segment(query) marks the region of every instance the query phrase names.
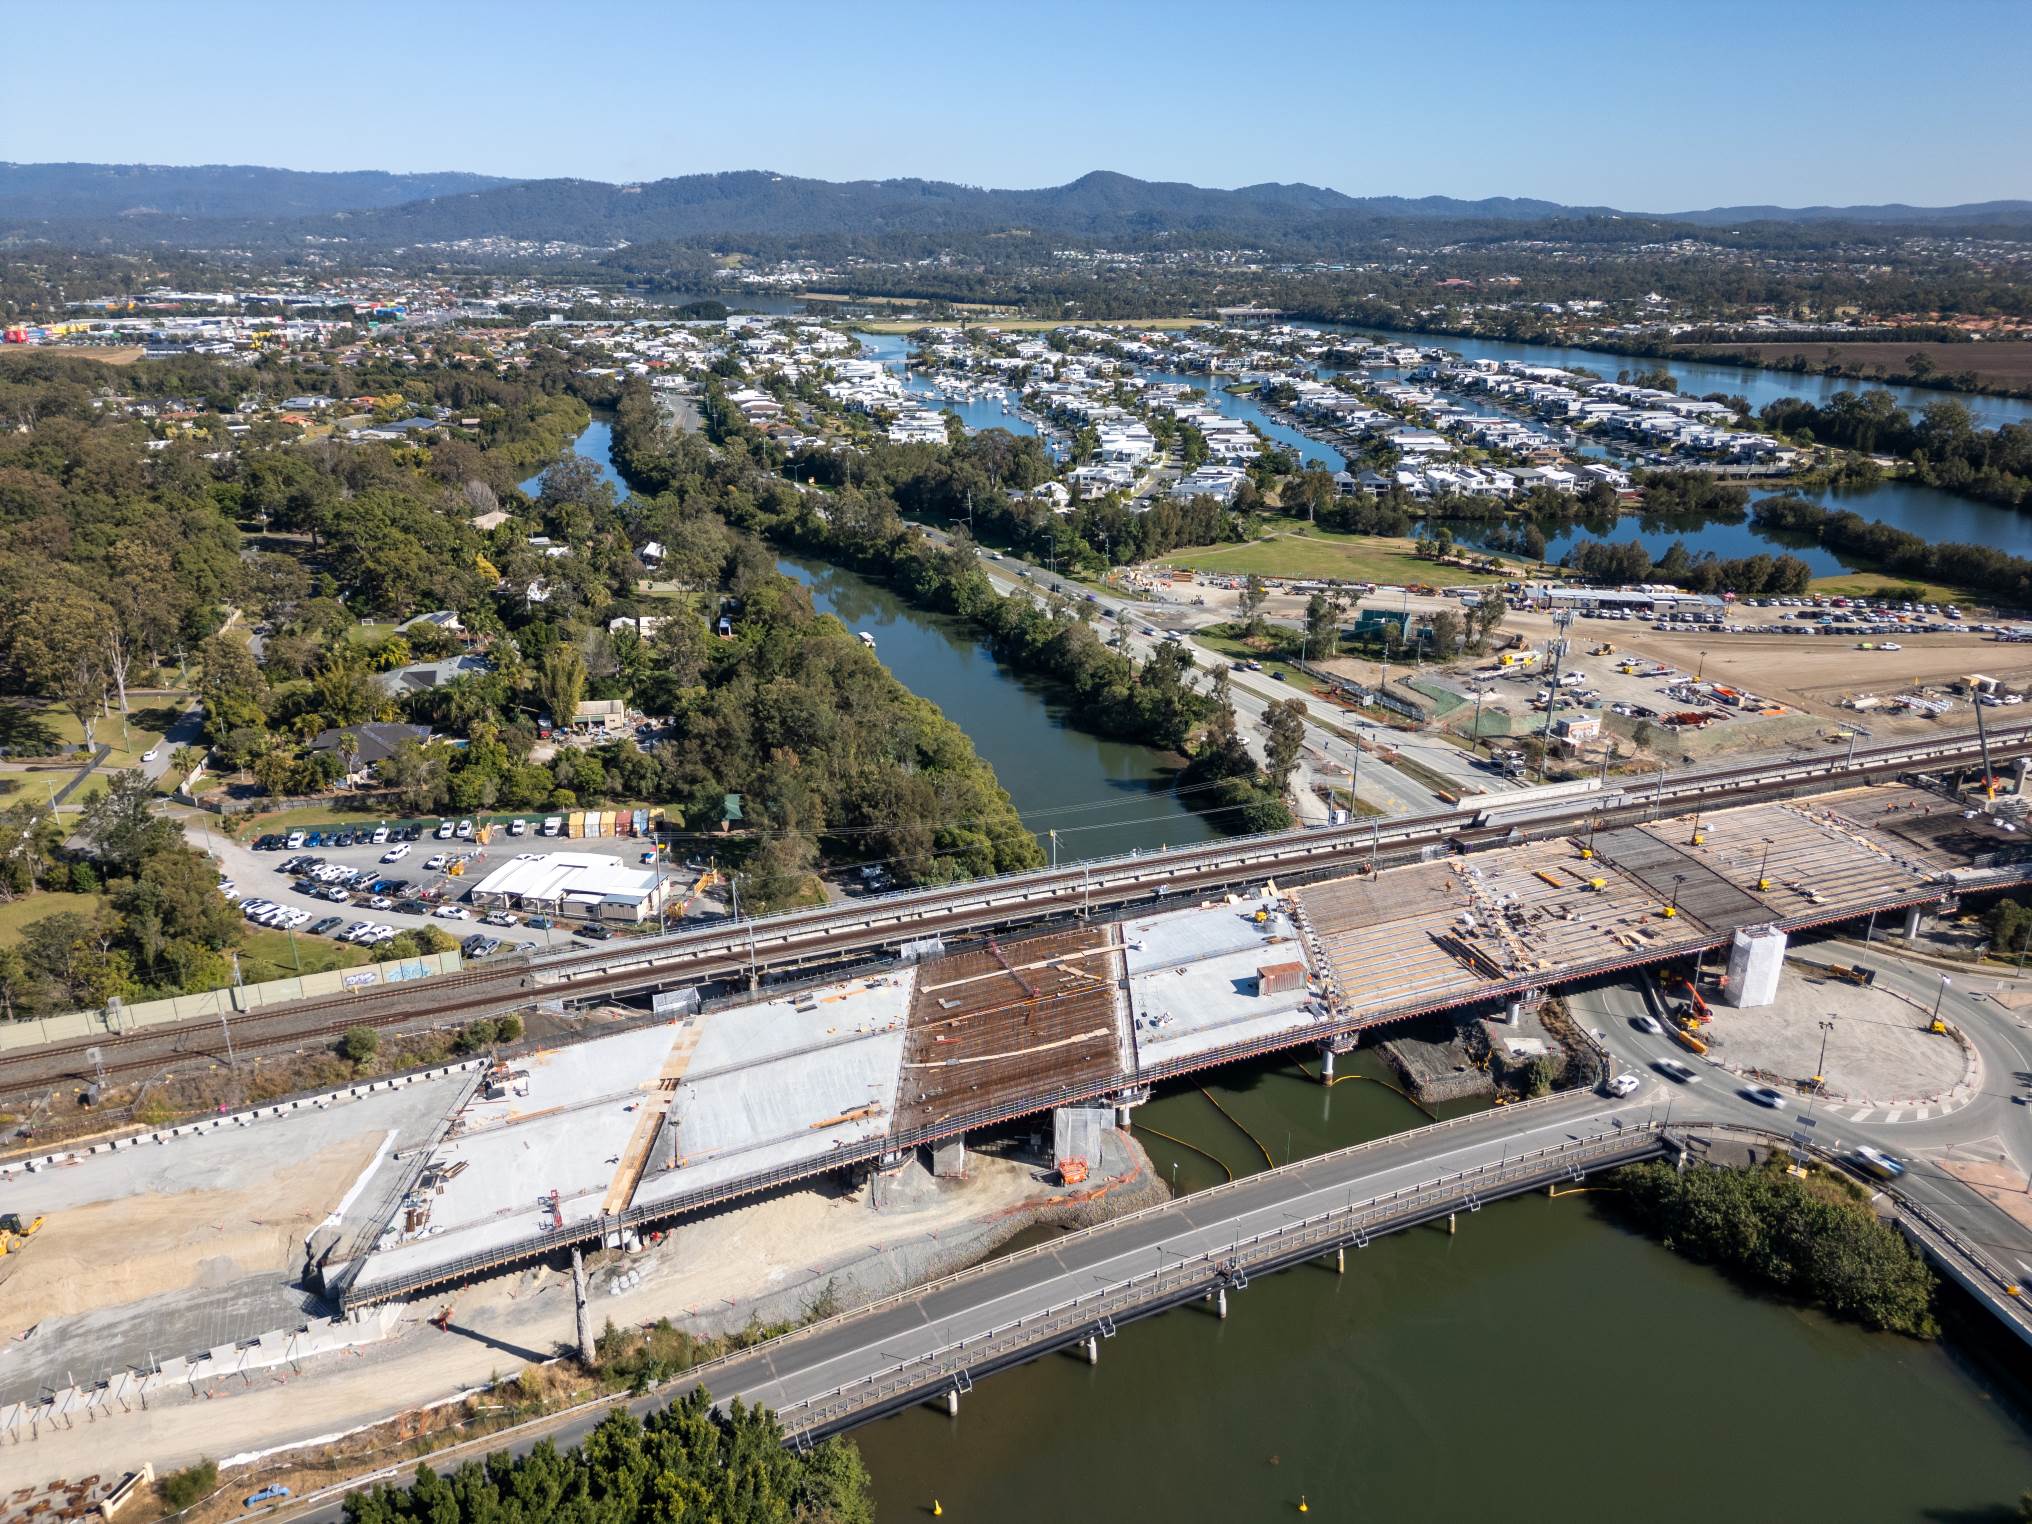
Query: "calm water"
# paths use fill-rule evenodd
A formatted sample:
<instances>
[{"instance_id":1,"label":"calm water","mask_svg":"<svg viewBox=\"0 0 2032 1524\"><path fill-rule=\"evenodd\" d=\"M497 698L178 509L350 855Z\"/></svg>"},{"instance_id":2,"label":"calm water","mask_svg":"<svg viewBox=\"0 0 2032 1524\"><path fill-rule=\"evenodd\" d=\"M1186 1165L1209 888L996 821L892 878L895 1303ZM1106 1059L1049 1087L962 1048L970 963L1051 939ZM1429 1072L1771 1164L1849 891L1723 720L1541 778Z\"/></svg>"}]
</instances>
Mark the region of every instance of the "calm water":
<instances>
[{"instance_id":1,"label":"calm water","mask_svg":"<svg viewBox=\"0 0 2032 1524\"><path fill-rule=\"evenodd\" d=\"M807 558L780 558L779 568L812 590L814 604L855 630L875 635L877 655L905 686L933 703L965 731L1048 851L1050 831L1058 831L1060 862L1201 841L1216 833L1207 818L1190 810L1169 790L1176 759L1147 747L1103 740L1071 727L1046 690L1005 670L955 621L920 612L880 585L849 571ZM575 442L575 450L598 464L619 495L627 491L611 463L612 430L609 421L597 417ZM541 489L540 474L522 485L533 494Z\"/></svg>"},{"instance_id":2,"label":"calm water","mask_svg":"<svg viewBox=\"0 0 2032 1524\"><path fill-rule=\"evenodd\" d=\"M1458 1236L1426 1228L1349 1251L1345 1277L1317 1264L1258 1279L1233 1298L1226 1323L1193 1306L1128 1326L1104 1344L1097 1369L1062 1354L980 1381L955 1420L921 1407L856 1432L885 1521L926 1517L935 1498L949 1520L1025 1524L1052 1498L1067 1517L1102 1520L1264 1520L1293 1516L1302 1495L1312 1518L1351 1520L1833 1520L2000 1519L2032 1478L2032 1433L2017 1406L1949 1349L1863 1333L1735 1290L1727 1280L1612 1226L1583 1197L1518 1199L1463 1218ZM1194 1188L1224 1177L1219 1167L1153 1134L1166 1131L1217 1155L1237 1174L1264 1167L1245 1126L1277 1159L1376 1136L1422 1120L1403 1100L1373 1082L1322 1088L1285 1061L1225 1072L1213 1092L1234 1122L1191 1086L1136 1112L1139 1133L1163 1172Z\"/></svg>"},{"instance_id":3,"label":"calm water","mask_svg":"<svg viewBox=\"0 0 2032 1524\"><path fill-rule=\"evenodd\" d=\"M912 691L930 700L965 731L1011 797L1027 825L1049 849L1048 831L1057 830L1060 862L1201 841L1214 834L1206 818L1188 809L1168 788L1176 760L1147 747L1103 740L1071 727L1048 691L1005 670L958 622L916 610L888 589L848 570L800 557L781 557L778 568L810 588L817 608L837 616L851 630L875 636L877 657Z\"/></svg>"},{"instance_id":4,"label":"calm water","mask_svg":"<svg viewBox=\"0 0 2032 1524\"><path fill-rule=\"evenodd\" d=\"M919 374L904 376L904 388L939 409L955 412L972 433L999 427L1015 435L1034 435L1038 432L1034 425L1015 411L1015 399L1011 397L1008 411L1004 411L1002 400L967 400L944 397L933 384ZM901 375L909 357L910 343L907 335L887 333L862 333L857 335L865 357L875 359Z\"/></svg>"},{"instance_id":5,"label":"calm water","mask_svg":"<svg viewBox=\"0 0 2032 1524\"><path fill-rule=\"evenodd\" d=\"M1444 347L1468 359L1490 359L1590 370L1610 381L1621 371L1664 369L1675 376L1681 393L1695 397L1715 392L1745 396L1755 409L1785 397L1799 397L1820 406L1837 391L1885 390L1916 416L1928 403L1950 398L1962 402L1980 427L2032 421L2032 400L1979 395L1771 370L1622 355L1583 348L1521 343L1475 337L1412 334L1309 321L1303 325L1426 347ZM1803 344L1799 347L1816 360L1825 345Z\"/></svg>"},{"instance_id":6,"label":"calm water","mask_svg":"<svg viewBox=\"0 0 2032 1524\"><path fill-rule=\"evenodd\" d=\"M1236 396L1223 389L1223 379L1201 374L1153 370L1142 372L1151 381L1186 385L1205 392L1209 405L1226 416L1248 421L1272 440L1290 447L1306 463L1333 472L1342 470L1346 460L1340 451L1276 420L1250 396Z\"/></svg>"}]
</instances>

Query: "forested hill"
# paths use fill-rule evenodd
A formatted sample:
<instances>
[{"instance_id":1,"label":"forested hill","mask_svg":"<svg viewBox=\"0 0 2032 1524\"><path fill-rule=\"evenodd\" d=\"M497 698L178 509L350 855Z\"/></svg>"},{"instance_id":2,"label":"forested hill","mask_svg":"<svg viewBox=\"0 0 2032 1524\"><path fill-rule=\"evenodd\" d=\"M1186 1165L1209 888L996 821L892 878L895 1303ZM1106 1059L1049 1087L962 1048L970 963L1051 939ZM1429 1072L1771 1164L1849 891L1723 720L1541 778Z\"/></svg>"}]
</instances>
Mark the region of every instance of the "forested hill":
<instances>
[{"instance_id":1,"label":"forested hill","mask_svg":"<svg viewBox=\"0 0 2032 1524\"><path fill-rule=\"evenodd\" d=\"M162 165L63 163L24 164L0 162L0 219L46 221L170 218L279 218L328 215L474 191L485 191L515 183L504 178L459 172L396 174L381 171L309 172L245 165L166 166Z\"/></svg>"},{"instance_id":2,"label":"forested hill","mask_svg":"<svg viewBox=\"0 0 2032 1524\"><path fill-rule=\"evenodd\" d=\"M768 249L985 239L1035 246L1252 247L1284 252L1344 248L1399 231L1423 237L1453 229L1512 239L1533 224L1591 225L1622 239L1643 238L1697 221L1714 225L1810 223L1817 229L1880 217L1904 228L2017 222L2032 230L2032 204L2008 201L1956 208L1735 208L1665 217L1521 198L1356 197L1313 185L1266 183L1224 190L1095 171L1063 186L1009 191L918 179L831 182L756 171L687 176L629 185L577 179L501 181L475 176L322 175L222 166L182 170L142 166L0 165L0 235L218 246L290 246L312 238L382 249L487 237L608 247L661 243Z\"/></svg>"}]
</instances>

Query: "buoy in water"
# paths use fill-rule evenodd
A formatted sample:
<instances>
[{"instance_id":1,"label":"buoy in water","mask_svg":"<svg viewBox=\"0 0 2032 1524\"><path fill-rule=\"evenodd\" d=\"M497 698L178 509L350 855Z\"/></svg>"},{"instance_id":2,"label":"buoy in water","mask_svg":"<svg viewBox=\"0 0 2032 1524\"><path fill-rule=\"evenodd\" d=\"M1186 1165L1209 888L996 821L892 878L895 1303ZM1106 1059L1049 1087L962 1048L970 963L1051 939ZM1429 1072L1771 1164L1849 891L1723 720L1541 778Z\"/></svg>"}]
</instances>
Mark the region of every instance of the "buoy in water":
<instances>
[{"instance_id":1,"label":"buoy in water","mask_svg":"<svg viewBox=\"0 0 2032 1524\"><path fill-rule=\"evenodd\" d=\"M938 1500L934 1499L932 1514L935 1517L942 1517L942 1506Z\"/></svg>"},{"instance_id":2,"label":"buoy in water","mask_svg":"<svg viewBox=\"0 0 2032 1524\"><path fill-rule=\"evenodd\" d=\"M1306 1498L1302 1494L1300 1503L1297 1510L1302 1514L1309 1512L1309 1508Z\"/></svg>"}]
</instances>

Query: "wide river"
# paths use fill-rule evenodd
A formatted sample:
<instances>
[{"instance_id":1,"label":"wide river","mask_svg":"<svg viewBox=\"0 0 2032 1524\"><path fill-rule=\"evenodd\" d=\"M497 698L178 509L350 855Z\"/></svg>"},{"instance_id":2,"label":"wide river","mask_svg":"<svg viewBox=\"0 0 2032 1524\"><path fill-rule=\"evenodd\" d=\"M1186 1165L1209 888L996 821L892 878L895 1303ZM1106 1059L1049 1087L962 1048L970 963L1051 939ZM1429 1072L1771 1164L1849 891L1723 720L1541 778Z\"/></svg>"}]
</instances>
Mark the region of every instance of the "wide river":
<instances>
[{"instance_id":1,"label":"wide river","mask_svg":"<svg viewBox=\"0 0 2032 1524\"><path fill-rule=\"evenodd\" d=\"M1861 1331L1756 1295L1616 1227L1587 1195L1499 1203L1463 1220L1458 1236L1422 1229L1351 1252L1345 1277L1312 1265L1254 1281L1222 1324L1193 1306L1128 1326L1104 1345L1098 1369L1058 1355L980 1382L955 1420L920 1408L856 1431L885 1520L927 1517L935 1499L950 1519L1029 1524L1043 1508L1077 1520L1244 1520L1291 1516L1303 1496L1312 1516L1333 1519L1688 1520L2008 1520L2032 1478L2032 1403L2016 1378L1954 1342L1934 1346ZM908 609L881 587L817 562L779 562L854 630L869 629L884 663L968 730L1035 830L1060 829L1063 857L1200 839L1207 826L1160 791L1165 759L1145 749L1109 746L1068 728L1045 698L998 667L958 628ZM1183 1190L1420 1124L1424 1117L1390 1087L1378 1056L1364 1050L1342 1072L1366 1076L1326 1090L1287 1057L1218 1071L1205 1086L1173 1085L1136 1113L1136 1130L1160 1172ZM607 425L596 420L578 447L609 471Z\"/></svg>"}]
</instances>

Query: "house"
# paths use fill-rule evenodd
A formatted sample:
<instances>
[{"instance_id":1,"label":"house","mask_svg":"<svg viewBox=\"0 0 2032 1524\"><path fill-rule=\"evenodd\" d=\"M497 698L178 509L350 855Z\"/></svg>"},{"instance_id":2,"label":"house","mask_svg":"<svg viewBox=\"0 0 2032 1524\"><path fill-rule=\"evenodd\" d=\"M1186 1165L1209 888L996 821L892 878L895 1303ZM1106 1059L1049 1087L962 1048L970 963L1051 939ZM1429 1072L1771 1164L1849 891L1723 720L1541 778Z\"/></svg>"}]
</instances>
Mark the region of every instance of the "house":
<instances>
[{"instance_id":1,"label":"house","mask_svg":"<svg viewBox=\"0 0 2032 1524\"><path fill-rule=\"evenodd\" d=\"M417 615L397 625L397 633L406 634L420 627L428 626L453 635L463 634L465 628L454 610L440 610Z\"/></svg>"},{"instance_id":2,"label":"house","mask_svg":"<svg viewBox=\"0 0 2032 1524\"><path fill-rule=\"evenodd\" d=\"M483 657L468 652L436 661L417 663L375 674L373 680L386 694L397 697L437 688L463 677L482 675L492 670L491 664Z\"/></svg>"},{"instance_id":3,"label":"house","mask_svg":"<svg viewBox=\"0 0 2032 1524\"><path fill-rule=\"evenodd\" d=\"M510 521L511 516L507 511L497 509L474 517L468 520L470 526L482 533L489 533Z\"/></svg>"},{"instance_id":4,"label":"house","mask_svg":"<svg viewBox=\"0 0 2032 1524\"><path fill-rule=\"evenodd\" d=\"M315 753L336 753L348 761L350 769L346 775L348 782L356 783L367 778L378 764L388 759L405 742L428 743L434 734L430 726L403 723L374 722L350 727L336 727L320 732L311 742L310 749Z\"/></svg>"}]
</instances>

